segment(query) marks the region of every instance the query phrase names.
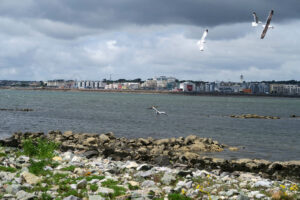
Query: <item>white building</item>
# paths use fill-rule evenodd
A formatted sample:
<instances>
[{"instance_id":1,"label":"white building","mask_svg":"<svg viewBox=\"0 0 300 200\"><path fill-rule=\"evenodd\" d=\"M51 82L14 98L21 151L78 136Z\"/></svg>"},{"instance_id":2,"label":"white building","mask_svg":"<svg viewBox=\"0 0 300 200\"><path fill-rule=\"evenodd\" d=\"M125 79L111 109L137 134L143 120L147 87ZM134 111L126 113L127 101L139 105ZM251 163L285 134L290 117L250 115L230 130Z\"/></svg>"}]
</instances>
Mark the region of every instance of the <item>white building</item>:
<instances>
[{"instance_id":1,"label":"white building","mask_svg":"<svg viewBox=\"0 0 300 200\"><path fill-rule=\"evenodd\" d=\"M196 87L194 83L190 82L182 82L184 83L180 83L180 90L181 88L183 92L192 92L196 91Z\"/></svg>"}]
</instances>

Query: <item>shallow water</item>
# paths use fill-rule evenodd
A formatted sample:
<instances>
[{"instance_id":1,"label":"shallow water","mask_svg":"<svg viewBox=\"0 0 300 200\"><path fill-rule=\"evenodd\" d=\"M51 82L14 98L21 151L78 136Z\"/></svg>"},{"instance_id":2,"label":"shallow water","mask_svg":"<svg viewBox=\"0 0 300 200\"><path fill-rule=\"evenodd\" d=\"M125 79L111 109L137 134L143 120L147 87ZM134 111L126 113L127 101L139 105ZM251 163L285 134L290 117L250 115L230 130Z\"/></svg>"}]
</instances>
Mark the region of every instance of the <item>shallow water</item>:
<instances>
[{"instance_id":1,"label":"shallow water","mask_svg":"<svg viewBox=\"0 0 300 200\"><path fill-rule=\"evenodd\" d=\"M6 137L17 131L40 131L47 132L51 130L71 130L75 132L103 133L113 131L117 137L148 137L161 138L185 136L193 134L203 137L210 137L222 143L235 146L244 146L243 150L236 152L225 152L215 155L220 157L233 158L239 158L243 157L273 160L300 160L300 118L289 118L291 114L300 115L300 99L292 98L260 97L227 97L193 96L150 94L114 93L92 92L76 92L42 91L0 90L0 108L33 108L34 112L6 111L0 111L0 138ZM238 119L227 117L233 114L246 114L249 113L263 115L280 116L280 120L253 119ZM146 109L152 105L157 105L158 109L167 112L168 116L157 116L152 110Z\"/></svg>"}]
</instances>

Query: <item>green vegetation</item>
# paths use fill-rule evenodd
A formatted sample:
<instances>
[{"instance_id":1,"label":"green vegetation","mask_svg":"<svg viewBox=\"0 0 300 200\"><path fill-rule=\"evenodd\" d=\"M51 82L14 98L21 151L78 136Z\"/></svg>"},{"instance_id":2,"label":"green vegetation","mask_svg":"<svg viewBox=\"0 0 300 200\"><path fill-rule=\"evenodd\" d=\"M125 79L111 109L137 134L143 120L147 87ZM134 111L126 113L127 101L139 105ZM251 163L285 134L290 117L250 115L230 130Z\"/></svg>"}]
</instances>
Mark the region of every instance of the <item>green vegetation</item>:
<instances>
[{"instance_id":1,"label":"green vegetation","mask_svg":"<svg viewBox=\"0 0 300 200\"><path fill-rule=\"evenodd\" d=\"M113 189L114 191L114 193L113 194L109 194L109 196L111 199L115 199L117 197L121 195L124 195L126 191L127 190L123 187L117 185L118 182L110 179L107 180L101 183L102 185L102 186Z\"/></svg>"},{"instance_id":2,"label":"green vegetation","mask_svg":"<svg viewBox=\"0 0 300 200\"><path fill-rule=\"evenodd\" d=\"M49 194L45 193L43 193L41 197L42 200L52 200L52 198Z\"/></svg>"},{"instance_id":3,"label":"green vegetation","mask_svg":"<svg viewBox=\"0 0 300 200\"><path fill-rule=\"evenodd\" d=\"M55 156L54 151L55 150L57 149L59 145L53 142L43 139L38 138L37 140L28 139L23 141L22 143L23 149L23 154L28 156L31 157L35 157L41 159L53 159L51 158Z\"/></svg>"},{"instance_id":4,"label":"green vegetation","mask_svg":"<svg viewBox=\"0 0 300 200\"><path fill-rule=\"evenodd\" d=\"M31 162L30 160L31 164L28 168L30 173L32 173L36 175L46 175L48 172L44 170L44 168L47 164L48 162L44 160L37 162L35 162L31 160Z\"/></svg>"},{"instance_id":5,"label":"green vegetation","mask_svg":"<svg viewBox=\"0 0 300 200\"><path fill-rule=\"evenodd\" d=\"M177 193L172 193L168 195L168 199L171 200L192 200L192 199L181 194Z\"/></svg>"},{"instance_id":6,"label":"green vegetation","mask_svg":"<svg viewBox=\"0 0 300 200\"><path fill-rule=\"evenodd\" d=\"M10 172L13 173L17 171L17 169L10 167L0 166L0 171Z\"/></svg>"},{"instance_id":7,"label":"green vegetation","mask_svg":"<svg viewBox=\"0 0 300 200\"><path fill-rule=\"evenodd\" d=\"M138 190L140 188L137 186L133 186L130 184L128 184L128 188L131 190Z\"/></svg>"},{"instance_id":8,"label":"green vegetation","mask_svg":"<svg viewBox=\"0 0 300 200\"><path fill-rule=\"evenodd\" d=\"M63 171L68 171L73 172L75 169L77 167L72 165L61 169Z\"/></svg>"},{"instance_id":9,"label":"green vegetation","mask_svg":"<svg viewBox=\"0 0 300 200\"><path fill-rule=\"evenodd\" d=\"M6 153L2 152L0 152L0 157L6 157L8 155Z\"/></svg>"},{"instance_id":10,"label":"green vegetation","mask_svg":"<svg viewBox=\"0 0 300 200\"><path fill-rule=\"evenodd\" d=\"M94 192L98 190L98 185L96 184L91 184L90 186L90 190Z\"/></svg>"}]
</instances>

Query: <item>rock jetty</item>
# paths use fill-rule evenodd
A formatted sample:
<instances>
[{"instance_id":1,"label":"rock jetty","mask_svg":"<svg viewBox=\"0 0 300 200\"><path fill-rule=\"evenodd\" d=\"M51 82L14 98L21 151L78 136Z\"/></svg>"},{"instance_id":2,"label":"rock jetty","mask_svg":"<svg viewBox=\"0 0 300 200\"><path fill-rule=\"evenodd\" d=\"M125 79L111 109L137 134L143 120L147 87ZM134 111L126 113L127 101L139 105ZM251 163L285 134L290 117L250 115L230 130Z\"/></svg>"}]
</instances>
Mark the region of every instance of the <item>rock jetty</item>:
<instances>
[{"instance_id":1,"label":"rock jetty","mask_svg":"<svg viewBox=\"0 0 300 200\"><path fill-rule=\"evenodd\" d=\"M226 147L212 140L199 138L195 136L189 136L185 138L175 139L172 144L180 146L178 151L183 155L178 157L175 150L174 158L170 153L165 155L164 151L173 149L170 139L159 140L153 139L132 139L116 138L112 133L102 134L76 134L69 131L64 133L57 131L51 131L47 136L42 133L17 133L5 140L1 140L0 155L0 199L9 200L51 199L72 200L93 200L116 199L120 200L131 199L164 199L168 200L181 199L185 200L198 199L207 199L211 200L228 199L250 200L255 199L300 199L299 180L284 179L280 171L284 171L293 178L299 178L299 163L286 163L252 160L246 159L227 162L225 166L225 160L202 157L199 149L191 151L190 146L194 145L196 141L202 141L206 147L200 148L205 151L218 151ZM54 140L60 143L60 150L50 151ZM47 142L42 144L36 143L33 149L24 139L37 142L43 140ZM280 176L270 176L277 179L271 179L265 175L269 169ZM49 158L39 157L32 157L38 152ZM160 156L157 152L151 152L155 147L162 151ZM148 151L137 151L143 147ZM121 144L127 147L123 149ZM288 165L291 172L288 173ZM184 146L186 149L179 149Z\"/></svg>"},{"instance_id":2,"label":"rock jetty","mask_svg":"<svg viewBox=\"0 0 300 200\"><path fill-rule=\"evenodd\" d=\"M230 117L235 118L250 119L250 118L261 119L280 119L280 117L274 116L265 116L254 114L244 114L240 115L230 115Z\"/></svg>"}]
</instances>

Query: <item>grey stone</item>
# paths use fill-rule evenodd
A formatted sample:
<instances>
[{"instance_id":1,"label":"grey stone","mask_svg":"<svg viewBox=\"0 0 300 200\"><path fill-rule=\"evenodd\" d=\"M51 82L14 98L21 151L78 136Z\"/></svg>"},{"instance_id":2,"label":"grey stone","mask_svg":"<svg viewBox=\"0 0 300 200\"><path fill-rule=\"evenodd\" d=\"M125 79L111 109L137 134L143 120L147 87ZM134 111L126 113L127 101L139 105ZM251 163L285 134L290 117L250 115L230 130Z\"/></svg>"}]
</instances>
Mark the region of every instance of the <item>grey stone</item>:
<instances>
[{"instance_id":1,"label":"grey stone","mask_svg":"<svg viewBox=\"0 0 300 200\"><path fill-rule=\"evenodd\" d=\"M170 160L169 156L165 155L161 155L154 158L154 163L155 163L160 166L166 166L170 165Z\"/></svg>"},{"instance_id":2,"label":"grey stone","mask_svg":"<svg viewBox=\"0 0 300 200\"><path fill-rule=\"evenodd\" d=\"M17 199L20 200L33 200L35 197L36 199L36 195L32 194L33 193L28 193L22 190L21 190L17 192L16 195Z\"/></svg>"},{"instance_id":3,"label":"grey stone","mask_svg":"<svg viewBox=\"0 0 300 200\"><path fill-rule=\"evenodd\" d=\"M240 194L239 193L236 189L229 189L231 190L227 191L225 195L229 197L230 197L236 194Z\"/></svg>"},{"instance_id":4,"label":"grey stone","mask_svg":"<svg viewBox=\"0 0 300 200\"><path fill-rule=\"evenodd\" d=\"M19 191L21 190L21 186L20 185L12 184L13 185L8 185L6 188L6 192L11 194L15 194Z\"/></svg>"},{"instance_id":5,"label":"grey stone","mask_svg":"<svg viewBox=\"0 0 300 200\"><path fill-rule=\"evenodd\" d=\"M75 196L71 195L69 196L64 198L63 200L80 200L82 199Z\"/></svg>"},{"instance_id":6,"label":"grey stone","mask_svg":"<svg viewBox=\"0 0 300 200\"><path fill-rule=\"evenodd\" d=\"M254 185L256 187L263 187L270 188L272 184L270 181L262 180L261 181L257 181Z\"/></svg>"},{"instance_id":7,"label":"grey stone","mask_svg":"<svg viewBox=\"0 0 300 200\"><path fill-rule=\"evenodd\" d=\"M87 181L84 179L78 182L76 187L78 188L76 189L85 189L87 185Z\"/></svg>"},{"instance_id":8,"label":"grey stone","mask_svg":"<svg viewBox=\"0 0 300 200\"><path fill-rule=\"evenodd\" d=\"M170 185L171 182L176 180L176 177L170 173L165 173L161 180L162 183L166 185Z\"/></svg>"},{"instance_id":9,"label":"grey stone","mask_svg":"<svg viewBox=\"0 0 300 200\"><path fill-rule=\"evenodd\" d=\"M95 150L89 150L85 152L84 151L83 156L86 157L88 159L92 158L93 157L97 157L99 154L99 152Z\"/></svg>"},{"instance_id":10,"label":"grey stone","mask_svg":"<svg viewBox=\"0 0 300 200\"><path fill-rule=\"evenodd\" d=\"M99 187L97 191L98 194L99 192L105 194L110 194L114 193L114 190L109 188L101 187Z\"/></svg>"},{"instance_id":11,"label":"grey stone","mask_svg":"<svg viewBox=\"0 0 300 200\"><path fill-rule=\"evenodd\" d=\"M149 177L154 173L153 171L149 170L144 172L142 171L137 173L135 176L139 176L144 178Z\"/></svg>"},{"instance_id":12,"label":"grey stone","mask_svg":"<svg viewBox=\"0 0 300 200\"><path fill-rule=\"evenodd\" d=\"M137 168L138 171L144 171L149 170L153 168L154 167L148 164L143 164L138 167Z\"/></svg>"},{"instance_id":13,"label":"grey stone","mask_svg":"<svg viewBox=\"0 0 300 200\"><path fill-rule=\"evenodd\" d=\"M147 187L146 188L155 186L155 182L150 180L145 180L147 181L142 182L141 186L143 187Z\"/></svg>"},{"instance_id":14,"label":"grey stone","mask_svg":"<svg viewBox=\"0 0 300 200\"><path fill-rule=\"evenodd\" d=\"M105 200L105 198L99 195L89 195L89 200Z\"/></svg>"}]
</instances>

